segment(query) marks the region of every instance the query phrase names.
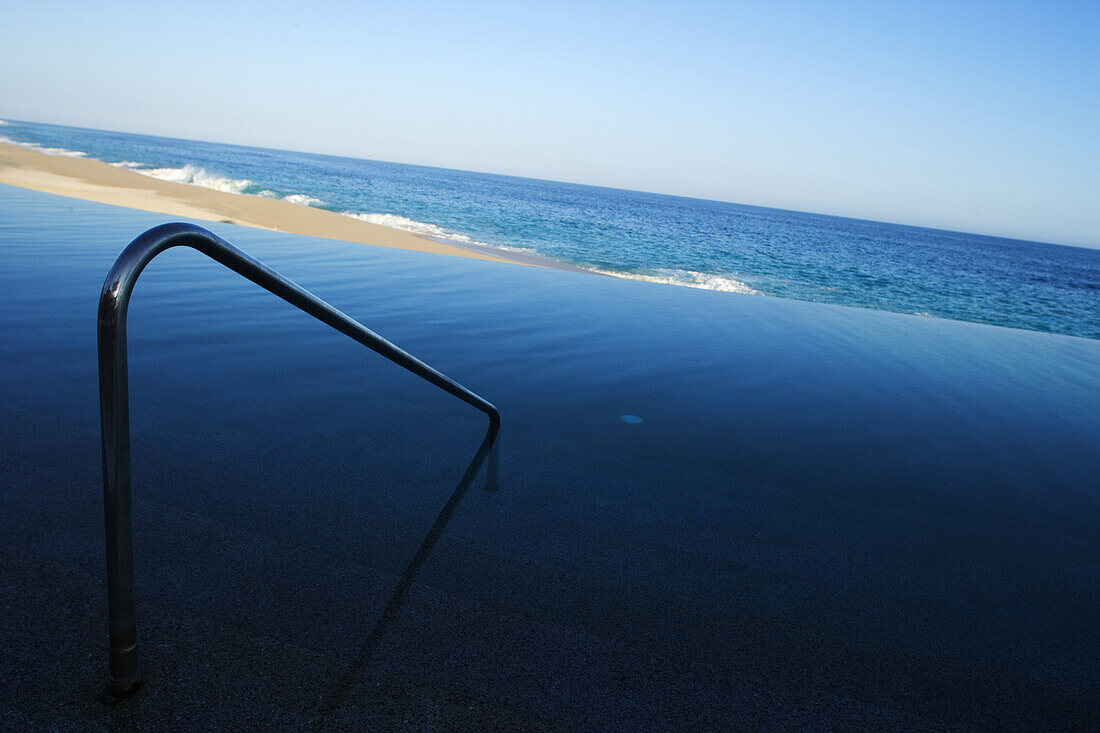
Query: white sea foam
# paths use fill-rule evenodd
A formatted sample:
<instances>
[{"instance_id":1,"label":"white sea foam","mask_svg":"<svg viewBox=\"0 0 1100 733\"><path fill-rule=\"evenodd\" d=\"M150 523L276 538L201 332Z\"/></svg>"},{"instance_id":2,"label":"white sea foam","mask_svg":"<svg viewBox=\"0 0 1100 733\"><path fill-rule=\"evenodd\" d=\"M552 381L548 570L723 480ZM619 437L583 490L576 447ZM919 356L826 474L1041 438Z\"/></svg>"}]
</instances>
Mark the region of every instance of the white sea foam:
<instances>
[{"instance_id":1,"label":"white sea foam","mask_svg":"<svg viewBox=\"0 0 1100 733\"><path fill-rule=\"evenodd\" d=\"M530 248L519 247L504 245L491 245L484 243L473 241L470 243L477 246L484 247L491 249L500 250L506 252L512 252L537 255L539 254L536 249Z\"/></svg>"},{"instance_id":2,"label":"white sea foam","mask_svg":"<svg viewBox=\"0 0 1100 733\"><path fill-rule=\"evenodd\" d=\"M11 124L3 120L0 120L0 126L6 126Z\"/></svg>"},{"instance_id":3,"label":"white sea foam","mask_svg":"<svg viewBox=\"0 0 1100 733\"><path fill-rule=\"evenodd\" d=\"M292 194L284 197L284 200L295 204L312 206L320 205L324 203L321 199L302 194Z\"/></svg>"},{"instance_id":4,"label":"white sea foam","mask_svg":"<svg viewBox=\"0 0 1100 733\"><path fill-rule=\"evenodd\" d=\"M113 162L109 164L115 167L130 169L135 169L143 167L145 164L139 162L129 161L123 161Z\"/></svg>"},{"instance_id":5,"label":"white sea foam","mask_svg":"<svg viewBox=\"0 0 1100 733\"><path fill-rule=\"evenodd\" d=\"M480 242L460 233L453 232L433 224L418 221L392 214L341 212L346 216L377 225L393 228L436 239L440 239L474 247L500 251L532 254L537 253L532 249L492 244Z\"/></svg>"},{"instance_id":6,"label":"white sea foam","mask_svg":"<svg viewBox=\"0 0 1100 733\"><path fill-rule=\"evenodd\" d=\"M277 198L280 196L276 192L269 190L265 189L258 192L256 195L263 197L272 198Z\"/></svg>"},{"instance_id":7,"label":"white sea foam","mask_svg":"<svg viewBox=\"0 0 1100 733\"><path fill-rule=\"evenodd\" d=\"M189 164L179 168L138 169L134 172L162 180L188 184L230 193L241 193L253 183L246 179L233 179L210 173L201 168Z\"/></svg>"},{"instance_id":8,"label":"white sea foam","mask_svg":"<svg viewBox=\"0 0 1100 733\"><path fill-rule=\"evenodd\" d=\"M344 211L344 215L370 223L432 237L443 238L463 243L472 243L471 239L464 235L452 232L433 224L421 222L397 215L385 213L372 213L362 214Z\"/></svg>"},{"instance_id":9,"label":"white sea foam","mask_svg":"<svg viewBox=\"0 0 1100 733\"><path fill-rule=\"evenodd\" d=\"M601 274L627 279L663 284L745 294L758 294L760 293L744 283L729 277L687 270L671 269L657 270L655 275L649 275L612 271L595 268L587 268L592 271Z\"/></svg>"},{"instance_id":10,"label":"white sea foam","mask_svg":"<svg viewBox=\"0 0 1100 733\"><path fill-rule=\"evenodd\" d=\"M53 156L72 157L85 157L86 153L79 151L75 151L62 148L44 147L33 143L21 142L0 135L0 142L14 145L38 152Z\"/></svg>"}]
</instances>

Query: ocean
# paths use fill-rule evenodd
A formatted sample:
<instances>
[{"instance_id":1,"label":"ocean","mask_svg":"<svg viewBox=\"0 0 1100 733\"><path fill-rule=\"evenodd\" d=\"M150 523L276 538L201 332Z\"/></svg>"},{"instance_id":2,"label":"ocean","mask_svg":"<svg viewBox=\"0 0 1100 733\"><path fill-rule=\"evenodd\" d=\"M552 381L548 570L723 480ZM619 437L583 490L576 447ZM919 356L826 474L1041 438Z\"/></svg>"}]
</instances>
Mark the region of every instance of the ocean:
<instances>
[{"instance_id":1,"label":"ocean","mask_svg":"<svg viewBox=\"0 0 1100 733\"><path fill-rule=\"evenodd\" d=\"M674 285L842 305L1100 339L1100 250L1024 241L634 191L378 161L5 120L0 127L0 139L58 155L88 156L153 177L242 194L278 198L429 236L450 243L530 254L598 273Z\"/></svg>"}]
</instances>

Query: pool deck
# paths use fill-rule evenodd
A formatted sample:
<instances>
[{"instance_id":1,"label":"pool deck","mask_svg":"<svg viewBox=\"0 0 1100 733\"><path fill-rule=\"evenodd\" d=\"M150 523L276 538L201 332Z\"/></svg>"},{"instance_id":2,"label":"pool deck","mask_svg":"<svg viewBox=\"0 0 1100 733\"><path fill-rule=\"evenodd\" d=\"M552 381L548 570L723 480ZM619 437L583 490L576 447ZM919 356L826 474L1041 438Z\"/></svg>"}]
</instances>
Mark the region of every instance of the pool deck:
<instances>
[{"instance_id":1,"label":"pool deck","mask_svg":"<svg viewBox=\"0 0 1100 733\"><path fill-rule=\"evenodd\" d=\"M0 730L263 728L529 730L648 729L1095 730L1100 724L1100 488L1100 342L759 297L696 291L565 272L323 242L221 225L214 230L496 403L503 413L501 488L497 493L457 483L482 438L483 416L328 335L189 253L167 256L138 288L131 324L138 634L145 688L116 707L96 701L106 681L107 624L93 309L103 274L127 239L163 218L0 186L0 529ZM427 537L437 541L418 566L414 558ZM235 308L223 319L217 305L228 292ZM452 516L439 514L451 496L460 501ZM197 272L207 291L186 286Z\"/></svg>"}]
</instances>

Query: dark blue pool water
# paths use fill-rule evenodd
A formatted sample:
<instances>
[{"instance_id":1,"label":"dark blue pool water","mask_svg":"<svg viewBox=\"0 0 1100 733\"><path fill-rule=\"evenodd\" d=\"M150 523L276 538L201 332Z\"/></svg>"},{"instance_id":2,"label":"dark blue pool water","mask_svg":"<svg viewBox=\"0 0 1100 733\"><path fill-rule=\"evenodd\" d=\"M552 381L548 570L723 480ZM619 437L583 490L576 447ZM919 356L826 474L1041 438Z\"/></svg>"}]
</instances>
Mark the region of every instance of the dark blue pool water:
<instances>
[{"instance_id":1,"label":"dark blue pool water","mask_svg":"<svg viewBox=\"0 0 1100 733\"><path fill-rule=\"evenodd\" d=\"M224 225L209 228L490 400L503 413L501 491L466 495L367 664L543 721L574 727L885 726L1086 727L1097 720L1100 595L1100 341L840 307L657 285L300 238ZM129 313L139 633L159 624L158 603L353 664L397 580L479 445L484 417L191 251L173 250L156 259L138 283ZM103 574L94 311L104 274L126 242L164 217L0 187L0 430L2 542L95 578ZM142 637L146 658L165 677L176 661L157 655L157 638ZM246 688L277 685L279 676L242 674Z\"/></svg>"}]
</instances>

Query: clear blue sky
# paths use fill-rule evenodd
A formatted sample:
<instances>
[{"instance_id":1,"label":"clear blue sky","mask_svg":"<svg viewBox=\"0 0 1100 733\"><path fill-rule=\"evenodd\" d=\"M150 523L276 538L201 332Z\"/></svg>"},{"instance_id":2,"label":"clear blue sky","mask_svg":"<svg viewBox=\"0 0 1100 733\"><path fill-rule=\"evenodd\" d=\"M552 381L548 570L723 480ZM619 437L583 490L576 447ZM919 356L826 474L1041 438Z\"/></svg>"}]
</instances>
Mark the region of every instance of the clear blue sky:
<instances>
[{"instance_id":1,"label":"clear blue sky","mask_svg":"<svg viewBox=\"0 0 1100 733\"><path fill-rule=\"evenodd\" d=\"M1100 2L662 2L404 2L400 3L62 2L15 0L6 4L0 29L0 117L328 153L604 185L1090 246L1100 246Z\"/></svg>"}]
</instances>

